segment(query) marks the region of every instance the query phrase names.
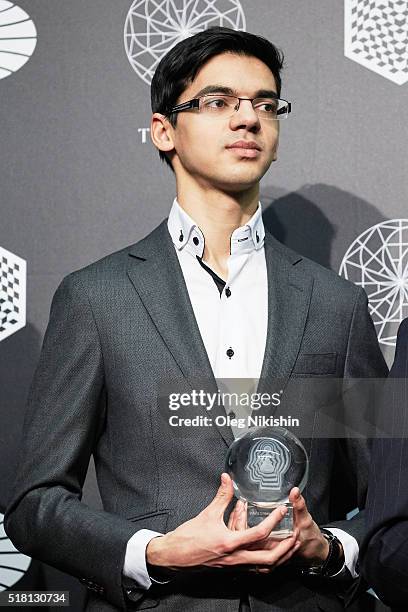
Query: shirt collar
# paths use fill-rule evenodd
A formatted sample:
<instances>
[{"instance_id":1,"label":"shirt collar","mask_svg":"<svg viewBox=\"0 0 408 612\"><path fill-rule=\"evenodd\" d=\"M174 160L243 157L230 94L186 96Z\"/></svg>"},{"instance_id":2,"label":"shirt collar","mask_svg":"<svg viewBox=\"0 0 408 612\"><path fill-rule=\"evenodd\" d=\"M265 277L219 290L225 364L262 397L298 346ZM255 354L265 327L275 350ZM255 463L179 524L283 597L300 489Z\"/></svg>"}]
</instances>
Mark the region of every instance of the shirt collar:
<instances>
[{"instance_id":1,"label":"shirt collar","mask_svg":"<svg viewBox=\"0 0 408 612\"><path fill-rule=\"evenodd\" d=\"M195 222L183 209L175 197L168 219L168 229L175 247L180 251L184 248L194 255L202 258L204 251L205 241L203 233ZM256 211L246 224L236 229L232 234L230 240L230 253L246 253L262 248L264 244L265 231L262 216L262 211L260 201Z\"/></svg>"},{"instance_id":2,"label":"shirt collar","mask_svg":"<svg viewBox=\"0 0 408 612\"><path fill-rule=\"evenodd\" d=\"M254 250L258 250L263 247L264 243L265 231L262 216L261 202L258 202L258 208L246 224L236 229L232 234L230 241L231 244L230 249L231 254L236 253L248 253Z\"/></svg>"},{"instance_id":3,"label":"shirt collar","mask_svg":"<svg viewBox=\"0 0 408 612\"><path fill-rule=\"evenodd\" d=\"M185 248L194 255L197 255L201 258L204 252L204 247L205 243L204 236L198 226L194 221L184 210L179 204L175 197L168 219L168 228L174 244L177 249L180 250Z\"/></svg>"}]
</instances>

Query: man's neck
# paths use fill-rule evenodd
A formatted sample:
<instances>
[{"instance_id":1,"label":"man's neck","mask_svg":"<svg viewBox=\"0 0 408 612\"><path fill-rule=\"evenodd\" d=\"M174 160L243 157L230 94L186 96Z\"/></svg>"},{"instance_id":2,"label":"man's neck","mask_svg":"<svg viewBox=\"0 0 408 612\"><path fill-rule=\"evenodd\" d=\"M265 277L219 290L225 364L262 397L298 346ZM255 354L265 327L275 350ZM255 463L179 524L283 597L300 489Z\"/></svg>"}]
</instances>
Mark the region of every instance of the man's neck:
<instances>
[{"instance_id":1,"label":"man's neck","mask_svg":"<svg viewBox=\"0 0 408 612\"><path fill-rule=\"evenodd\" d=\"M230 253L230 239L234 230L248 222L257 209L259 200L259 185L255 185L252 189L245 192L230 194L221 191L201 192L188 192L178 191L177 198L180 205L195 222L203 233L205 240L205 247L203 258L210 266L224 272L221 276L225 276L227 260Z\"/></svg>"}]
</instances>

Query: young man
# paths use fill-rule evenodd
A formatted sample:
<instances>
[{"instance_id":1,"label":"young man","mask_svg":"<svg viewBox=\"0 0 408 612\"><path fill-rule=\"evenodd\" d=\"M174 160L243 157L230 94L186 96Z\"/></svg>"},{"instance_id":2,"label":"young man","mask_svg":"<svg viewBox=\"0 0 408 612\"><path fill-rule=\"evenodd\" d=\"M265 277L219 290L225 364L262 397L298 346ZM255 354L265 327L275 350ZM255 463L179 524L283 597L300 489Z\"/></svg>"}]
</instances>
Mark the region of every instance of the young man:
<instances>
[{"instance_id":1,"label":"young man","mask_svg":"<svg viewBox=\"0 0 408 612\"><path fill-rule=\"evenodd\" d=\"M364 443L309 440L310 476L304 499L295 488L290 497L295 509L296 528L293 536L280 542L267 537L283 516L278 508L257 527L246 529L245 510L238 504L225 525L224 516L233 498L232 482L225 474L216 494L228 447L234 438L231 426L198 427L181 436L169 431L157 402L163 385L169 384L180 393L191 393L200 378L210 390L217 390L216 379L259 379L258 391L271 389L276 378L285 390L297 376L353 377L382 376L386 370L367 309L365 292L281 245L264 229L259 201L259 182L277 156L280 119L290 113L290 103L280 99L282 57L272 44L259 36L216 27L178 43L160 62L152 83L152 141L175 174L177 194L168 218L142 241L64 278L54 297L49 323L28 406L22 466L5 522L7 532L20 549L81 578L93 592L86 610L146 609L211 611L264 610L335 610L343 608L339 595L355 574L361 515L347 522L333 504L339 490L348 509L364 505L368 456ZM104 511L94 511L81 503L82 485L93 452ZM343 466L350 495L332 477ZM305 419L314 422L313 402L304 401ZM330 525L331 532L323 533L317 525Z\"/></svg>"}]
</instances>

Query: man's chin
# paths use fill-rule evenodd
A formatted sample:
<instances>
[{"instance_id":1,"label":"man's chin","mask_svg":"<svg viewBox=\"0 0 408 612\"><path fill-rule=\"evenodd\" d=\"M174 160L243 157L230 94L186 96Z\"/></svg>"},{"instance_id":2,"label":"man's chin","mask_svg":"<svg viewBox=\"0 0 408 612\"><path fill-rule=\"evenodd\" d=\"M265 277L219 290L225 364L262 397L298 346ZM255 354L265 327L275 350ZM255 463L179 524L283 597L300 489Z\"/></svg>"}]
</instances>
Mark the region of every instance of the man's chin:
<instances>
[{"instance_id":1,"label":"man's chin","mask_svg":"<svg viewBox=\"0 0 408 612\"><path fill-rule=\"evenodd\" d=\"M230 192L239 192L246 191L258 184L263 175L266 171L261 174L255 170L250 172L225 172L224 176L219 178L218 186L223 189Z\"/></svg>"}]
</instances>

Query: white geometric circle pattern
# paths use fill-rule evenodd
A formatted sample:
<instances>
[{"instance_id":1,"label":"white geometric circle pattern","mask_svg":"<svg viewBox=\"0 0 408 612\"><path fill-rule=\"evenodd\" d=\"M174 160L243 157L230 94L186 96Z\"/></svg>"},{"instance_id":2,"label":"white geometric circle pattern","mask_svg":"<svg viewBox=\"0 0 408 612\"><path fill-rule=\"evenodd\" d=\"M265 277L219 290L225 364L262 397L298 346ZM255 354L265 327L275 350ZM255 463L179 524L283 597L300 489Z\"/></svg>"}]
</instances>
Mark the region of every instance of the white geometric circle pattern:
<instances>
[{"instance_id":1,"label":"white geometric circle pattern","mask_svg":"<svg viewBox=\"0 0 408 612\"><path fill-rule=\"evenodd\" d=\"M37 38L36 28L33 22L25 11L13 3L6 0L0 0L0 79L7 77L20 69L30 58L33 53L36 46Z\"/></svg>"},{"instance_id":2,"label":"white geometric circle pattern","mask_svg":"<svg viewBox=\"0 0 408 612\"><path fill-rule=\"evenodd\" d=\"M14 546L4 531L4 515L0 513L0 591L3 591L11 587L20 580L27 570L31 562L31 558L19 552Z\"/></svg>"},{"instance_id":3,"label":"white geometric circle pattern","mask_svg":"<svg viewBox=\"0 0 408 612\"><path fill-rule=\"evenodd\" d=\"M212 26L223 26L238 30L246 30L245 17L239 0L134 0L126 18L124 30L124 43L128 59L134 70L146 83L150 85L156 68L163 56L180 41Z\"/></svg>"},{"instance_id":4,"label":"white geometric circle pattern","mask_svg":"<svg viewBox=\"0 0 408 612\"><path fill-rule=\"evenodd\" d=\"M1 247L0 248L0 342L26 325L26 263L23 259Z\"/></svg>"},{"instance_id":5,"label":"white geometric circle pattern","mask_svg":"<svg viewBox=\"0 0 408 612\"><path fill-rule=\"evenodd\" d=\"M408 219L393 219L375 225L366 230L351 244L344 257L339 270L340 275L363 287L368 295L370 312L376 328L379 342L385 345L394 346L396 342L397 330L401 321L408 316Z\"/></svg>"},{"instance_id":6,"label":"white geometric circle pattern","mask_svg":"<svg viewBox=\"0 0 408 612\"><path fill-rule=\"evenodd\" d=\"M345 56L388 79L401 86L408 81L408 4L406 0L345 0Z\"/></svg>"}]
</instances>

